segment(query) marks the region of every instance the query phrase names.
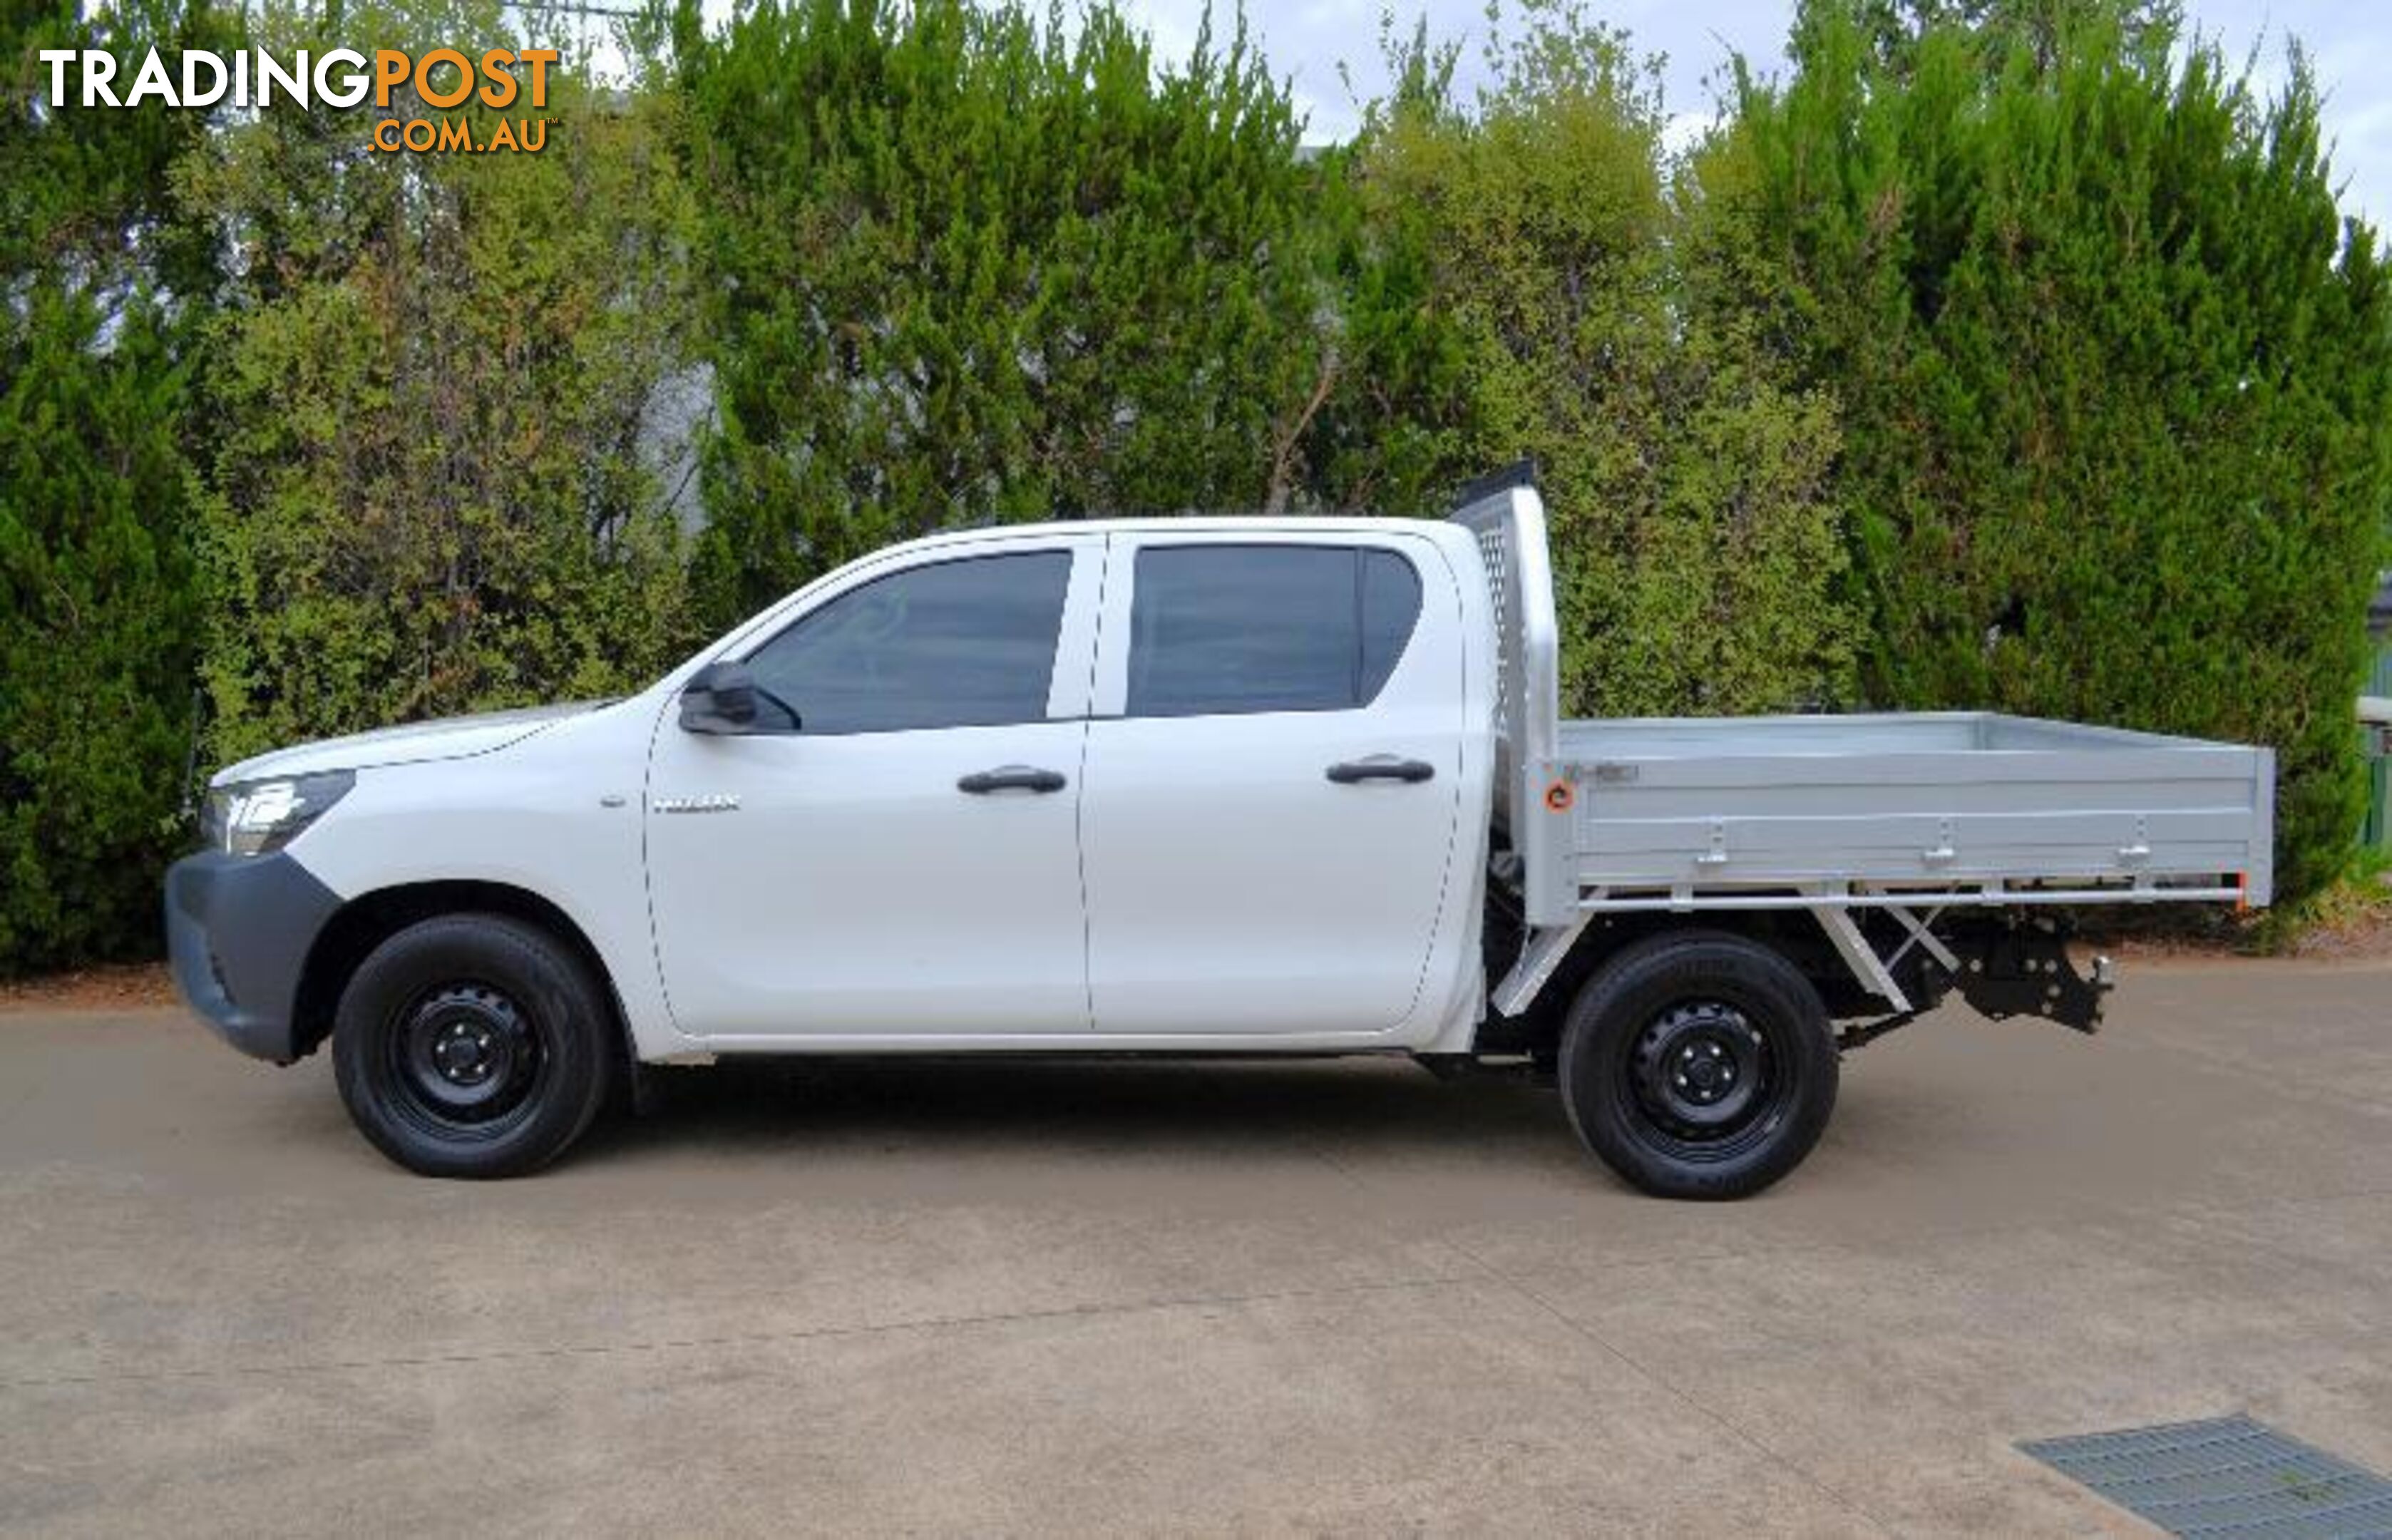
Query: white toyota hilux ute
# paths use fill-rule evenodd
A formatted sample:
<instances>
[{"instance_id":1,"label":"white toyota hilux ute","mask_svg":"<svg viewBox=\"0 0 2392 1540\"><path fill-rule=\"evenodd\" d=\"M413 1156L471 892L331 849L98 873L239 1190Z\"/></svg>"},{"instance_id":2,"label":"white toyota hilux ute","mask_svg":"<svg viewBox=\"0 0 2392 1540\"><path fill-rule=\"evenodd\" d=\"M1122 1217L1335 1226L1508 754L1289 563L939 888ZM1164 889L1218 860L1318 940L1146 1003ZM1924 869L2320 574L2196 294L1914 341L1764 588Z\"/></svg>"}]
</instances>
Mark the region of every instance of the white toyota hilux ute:
<instances>
[{"instance_id":1,"label":"white toyota hilux ute","mask_svg":"<svg viewBox=\"0 0 2392 1540\"><path fill-rule=\"evenodd\" d=\"M2094 1027L2110 970L2071 961L2060 920L2070 904L2268 901L2273 766L2266 750L1982 713L1562 721L1542 505L1529 478L1511 474L1472 489L1453 519L1221 518L1073 523L950 533L876 553L785 598L630 698L417 724L271 752L220 771L207 795L204 848L170 870L164 904L175 976L192 1008L240 1050L287 1064L331 1041L340 1090L360 1130L396 1162L425 1174L475 1178L530 1172L570 1146L628 1077L736 1055L937 1052L1414 1054L1433 1068L1505 1065L1554 1077L1578 1135L1630 1182L1670 1196L1736 1196L1780 1178L1817 1142L1836 1098L1840 1056L1958 992L1981 1012Z\"/></svg>"}]
</instances>

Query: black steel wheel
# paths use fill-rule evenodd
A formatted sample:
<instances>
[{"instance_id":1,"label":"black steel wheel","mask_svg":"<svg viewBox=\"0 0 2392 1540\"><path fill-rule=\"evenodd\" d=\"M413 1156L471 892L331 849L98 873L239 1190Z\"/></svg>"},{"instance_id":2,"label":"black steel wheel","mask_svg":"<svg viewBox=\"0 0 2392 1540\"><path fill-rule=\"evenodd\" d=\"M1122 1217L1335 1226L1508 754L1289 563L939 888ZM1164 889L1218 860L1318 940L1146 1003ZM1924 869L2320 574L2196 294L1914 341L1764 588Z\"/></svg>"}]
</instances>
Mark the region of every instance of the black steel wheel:
<instances>
[{"instance_id":1,"label":"black steel wheel","mask_svg":"<svg viewBox=\"0 0 2392 1540\"><path fill-rule=\"evenodd\" d=\"M1823 1007L1810 982L1779 953L1747 937L1698 931L1652 938L1610 958L1582 986L1564 1027L1560 1083L1573 1125L1584 1142L1618 1172L1645 1192L1672 1197L1729 1198L1758 1192L1794 1168L1815 1144L1831 1113L1838 1084L1837 1054Z\"/></svg>"},{"instance_id":2,"label":"black steel wheel","mask_svg":"<svg viewBox=\"0 0 2392 1540\"><path fill-rule=\"evenodd\" d=\"M574 951L535 926L500 916L461 915L427 920L392 935L363 962L341 998L333 1038L336 1079L358 1129L391 1159L423 1175L494 1178L526 1173L550 1162L584 1131L605 1097L613 1066L613 1016L601 988Z\"/></svg>"},{"instance_id":3,"label":"black steel wheel","mask_svg":"<svg viewBox=\"0 0 2392 1540\"><path fill-rule=\"evenodd\" d=\"M453 1133L499 1130L529 1109L545 1057L539 1035L520 1003L502 989L479 981L459 980L428 988L403 1009L384 1039L394 1061L388 1075L407 1113L430 1127Z\"/></svg>"}]
</instances>

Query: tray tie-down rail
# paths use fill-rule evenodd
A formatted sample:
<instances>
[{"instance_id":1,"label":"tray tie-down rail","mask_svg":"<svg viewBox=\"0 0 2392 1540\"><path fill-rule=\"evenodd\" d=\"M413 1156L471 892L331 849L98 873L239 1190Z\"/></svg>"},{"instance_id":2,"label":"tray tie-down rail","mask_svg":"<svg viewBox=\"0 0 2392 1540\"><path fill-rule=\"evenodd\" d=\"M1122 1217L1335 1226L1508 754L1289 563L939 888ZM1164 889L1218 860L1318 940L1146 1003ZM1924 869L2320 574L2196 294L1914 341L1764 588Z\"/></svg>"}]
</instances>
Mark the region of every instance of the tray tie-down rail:
<instances>
[{"instance_id":1,"label":"tray tie-down rail","mask_svg":"<svg viewBox=\"0 0 2392 1540\"><path fill-rule=\"evenodd\" d=\"M1955 987L1974 1011L1994 1021L2032 1014L2089 1035L2098 1029L2116 973L2111 958L2097 955L2088 972L2079 973L2067 953L2065 922L2050 913L2016 909L1986 915L1938 935L1933 927L1944 912L1939 906L1921 918L1913 907L1897 902L1856 903L1840 894L1838 901L1804 905L1866 994L1884 1002L1889 1014L1843 1026L1837 1038L1840 1049L1858 1048L1916 1019ZM1587 912L1566 925L1533 929L1524 937L1520 958L1491 995L1491 1004L1504 1015L1519 1015L1533 1002L1595 917ZM1857 919L1865 907L1893 919L1904 934L1891 951L1881 954ZM1897 971L1906 967L1912 984L1906 989Z\"/></svg>"}]
</instances>

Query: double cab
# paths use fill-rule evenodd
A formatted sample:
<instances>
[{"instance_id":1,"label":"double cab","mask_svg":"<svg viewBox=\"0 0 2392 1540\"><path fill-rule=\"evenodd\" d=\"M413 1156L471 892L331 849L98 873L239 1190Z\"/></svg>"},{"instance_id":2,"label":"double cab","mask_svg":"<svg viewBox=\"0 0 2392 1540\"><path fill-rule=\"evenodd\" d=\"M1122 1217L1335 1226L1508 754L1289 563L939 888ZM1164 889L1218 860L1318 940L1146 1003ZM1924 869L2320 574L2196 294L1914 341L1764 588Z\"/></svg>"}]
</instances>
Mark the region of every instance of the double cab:
<instances>
[{"instance_id":1,"label":"double cab","mask_svg":"<svg viewBox=\"0 0 2392 1540\"><path fill-rule=\"evenodd\" d=\"M287 1064L330 1042L340 1091L362 1133L399 1165L445 1178L525 1174L564 1153L630 1077L738 1055L1031 1053L1409 1054L1436 1068L1507 1067L1552 1078L1578 1136L1624 1179L1658 1194L1733 1197L1782 1177L1816 1143L1837 1096L1840 1055L1957 992L1984 1013L2094 1025L2110 976L2070 957L2060 917L2086 903L2267 902L2272 768L2265 750L1978 713L1565 722L1542 502L1531 480L1511 476L1473 489L1449 521L1314 517L1124 520L957 531L880 551L786 596L630 698L405 726L266 753L213 777L202 849L171 869L165 908L176 979L193 1009L239 1050Z\"/></svg>"}]
</instances>

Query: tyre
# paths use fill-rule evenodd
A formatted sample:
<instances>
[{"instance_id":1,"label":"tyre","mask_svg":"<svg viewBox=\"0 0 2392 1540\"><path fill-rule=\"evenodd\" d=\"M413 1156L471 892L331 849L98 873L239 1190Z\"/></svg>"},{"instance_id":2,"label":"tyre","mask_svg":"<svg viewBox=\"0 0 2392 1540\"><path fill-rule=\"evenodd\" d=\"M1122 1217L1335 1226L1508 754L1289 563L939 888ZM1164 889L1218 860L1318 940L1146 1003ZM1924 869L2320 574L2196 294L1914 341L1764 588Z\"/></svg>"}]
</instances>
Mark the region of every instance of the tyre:
<instances>
[{"instance_id":1,"label":"tyre","mask_svg":"<svg viewBox=\"0 0 2392 1540\"><path fill-rule=\"evenodd\" d=\"M604 986L574 951L539 927L501 916L465 914L427 919L395 933L369 955L351 979L337 1006L332 1057L340 1092L356 1126L384 1155L412 1171L436 1177L485 1179L525 1175L552 1162L584 1132L606 1099L614 1075L615 1018Z\"/></svg>"},{"instance_id":2,"label":"tyre","mask_svg":"<svg viewBox=\"0 0 2392 1540\"><path fill-rule=\"evenodd\" d=\"M1676 1198L1727 1199L1757 1193L1795 1168L1815 1145L1832 1111L1838 1086L1839 1056L1822 1003L1809 981L1775 950L1722 932L1656 937L1625 949L1598 968L1579 992L1563 1028L1559 1082L1571 1124L1585 1145L1631 1183L1649 1194Z\"/></svg>"}]
</instances>

